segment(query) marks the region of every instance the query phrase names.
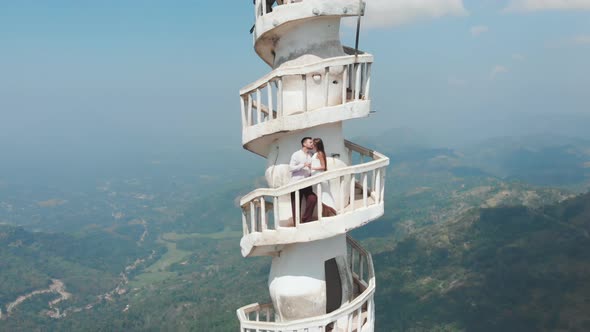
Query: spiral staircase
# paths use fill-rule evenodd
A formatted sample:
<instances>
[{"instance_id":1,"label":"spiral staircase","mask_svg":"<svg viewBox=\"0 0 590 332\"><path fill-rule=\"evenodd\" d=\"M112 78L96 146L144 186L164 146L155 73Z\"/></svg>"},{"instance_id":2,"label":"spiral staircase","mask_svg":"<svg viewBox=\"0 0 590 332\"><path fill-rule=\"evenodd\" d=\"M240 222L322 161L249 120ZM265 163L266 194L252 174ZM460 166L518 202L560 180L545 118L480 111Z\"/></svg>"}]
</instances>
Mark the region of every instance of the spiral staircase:
<instances>
[{"instance_id":1,"label":"spiral staircase","mask_svg":"<svg viewBox=\"0 0 590 332\"><path fill-rule=\"evenodd\" d=\"M240 243L243 256L272 256L272 262L268 283L272 303L247 305L237 310L241 332L280 331L373 331L375 279L371 255L346 233L384 215L385 172L390 160L384 155L344 139L342 132L342 121L368 117L370 109L370 91L372 55L341 45L339 28L342 17L363 15L364 3L358 0L279 0L275 1L255 0L254 48L261 59L274 69L268 74L240 90L243 147L267 159L266 177L269 187L256 189L241 198L243 236ZM300 139L307 136L322 138L326 147L328 171L290 184L289 161L291 154L301 148ZM314 222L301 223L299 190L311 186L318 196ZM336 216L323 217L322 183L329 183L329 189L335 202ZM295 217L291 211L291 193L296 196Z\"/></svg>"}]
</instances>

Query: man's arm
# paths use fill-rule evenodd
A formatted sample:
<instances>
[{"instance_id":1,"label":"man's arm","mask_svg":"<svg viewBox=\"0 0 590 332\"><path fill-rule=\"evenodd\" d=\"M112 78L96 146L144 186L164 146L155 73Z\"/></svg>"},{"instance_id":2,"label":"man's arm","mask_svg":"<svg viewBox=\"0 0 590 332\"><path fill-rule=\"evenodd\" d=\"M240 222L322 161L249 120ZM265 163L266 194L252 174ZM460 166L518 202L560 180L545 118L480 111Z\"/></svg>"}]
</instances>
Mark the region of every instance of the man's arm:
<instances>
[{"instance_id":1,"label":"man's arm","mask_svg":"<svg viewBox=\"0 0 590 332\"><path fill-rule=\"evenodd\" d=\"M305 161L303 160L298 160L297 156L298 158L299 153L295 152L291 157L289 166L291 173L303 169L305 166Z\"/></svg>"}]
</instances>

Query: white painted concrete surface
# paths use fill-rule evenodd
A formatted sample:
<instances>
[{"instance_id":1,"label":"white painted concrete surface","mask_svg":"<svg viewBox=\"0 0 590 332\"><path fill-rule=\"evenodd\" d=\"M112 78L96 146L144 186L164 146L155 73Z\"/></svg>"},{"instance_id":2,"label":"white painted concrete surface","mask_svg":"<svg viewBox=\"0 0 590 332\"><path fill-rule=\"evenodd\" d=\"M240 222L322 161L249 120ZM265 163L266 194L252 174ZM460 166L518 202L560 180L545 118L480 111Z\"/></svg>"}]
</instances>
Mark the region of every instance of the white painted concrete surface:
<instances>
[{"instance_id":1,"label":"white painted concrete surface","mask_svg":"<svg viewBox=\"0 0 590 332\"><path fill-rule=\"evenodd\" d=\"M273 256L268 282L272 306L251 305L237 311L243 332L260 329L268 331L324 331L328 328L338 331L372 331L374 324L374 273L370 254L347 237L347 232L381 216L384 210L383 196L385 173L389 160L384 156L345 141L342 131L342 121L368 116L370 111L370 73L372 56L365 53L351 57L340 43L340 22L342 17L363 14L364 2L356 0L282 0L270 10L264 0L255 0L255 14L254 47L259 56L273 68L272 72L241 90L242 142L245 148L268 159L265 175L269 188L255 190L240 200L244 233L240 244L243 256L268 255ZM314 186L321 192L321 182L327 182L336 204L337 216L325 217L316 211L318 220L304 224L292 216L290 194L306 186ZM322 138L326 149L328 171L292 184L289 163L291 155L301 148L302 137ZM326 314L326 273L325 262L337 257L338 273L346 283L341 289L343 300L340 308L331 313ZM356 151L370 160L353 165L352 153ZM356 267L354 255L349 256L348 244L358 255ZM260 321L265 316L266 324Z\"/></svg>"}]
</instances>

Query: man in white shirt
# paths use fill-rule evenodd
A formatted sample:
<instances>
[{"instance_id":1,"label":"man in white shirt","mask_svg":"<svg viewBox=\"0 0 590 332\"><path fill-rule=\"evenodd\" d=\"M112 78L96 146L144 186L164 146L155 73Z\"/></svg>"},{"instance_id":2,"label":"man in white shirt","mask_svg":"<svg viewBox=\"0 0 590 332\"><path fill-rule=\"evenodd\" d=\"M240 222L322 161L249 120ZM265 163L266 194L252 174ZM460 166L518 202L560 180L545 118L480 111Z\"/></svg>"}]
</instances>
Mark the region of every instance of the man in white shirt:
<instances>
[{"instance_id":1,"label":"man in white shirt","mask_svg":"<svg viewBox=\"0 0 590 332\"><path fill-rule=\"evenodd\" d=\"M311 153L314 147L312 137L304 137L301 141L302 148L294 153L292 154L289 166L291 173L291 183L307 178L311 175ZM312 221L313 212L317 203L317 197L310 185L309 187L303 188L299 190L300 202L301 207L301 197L305 197L305 209L301 217L301 223L304 223ZM296 204L295 199L295 192L291 192L291 198L292 212L294 224L295 224L296 213L295 208Z\"/></svg>"}]
</instances>

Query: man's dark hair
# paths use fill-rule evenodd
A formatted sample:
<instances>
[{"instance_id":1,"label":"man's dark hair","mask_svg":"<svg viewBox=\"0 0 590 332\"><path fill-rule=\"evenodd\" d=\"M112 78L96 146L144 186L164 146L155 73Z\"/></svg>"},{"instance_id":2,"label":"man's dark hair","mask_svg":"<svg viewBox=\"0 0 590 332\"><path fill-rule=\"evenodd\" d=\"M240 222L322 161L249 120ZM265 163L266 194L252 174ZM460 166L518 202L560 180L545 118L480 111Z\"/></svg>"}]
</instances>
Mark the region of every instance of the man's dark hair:
<instances>
[{"instance_id":1,"label":"man's dark hair","mask_svg":"<svg viewBox=\"0 0 590 332\"><path fill-rule=\"evenodd\" d=\"M304 137L303 139L302 137L301 144L303 147L304 142L309 139L310 139L311 141L312 137Z\"/></svg>"}]
</instances>

